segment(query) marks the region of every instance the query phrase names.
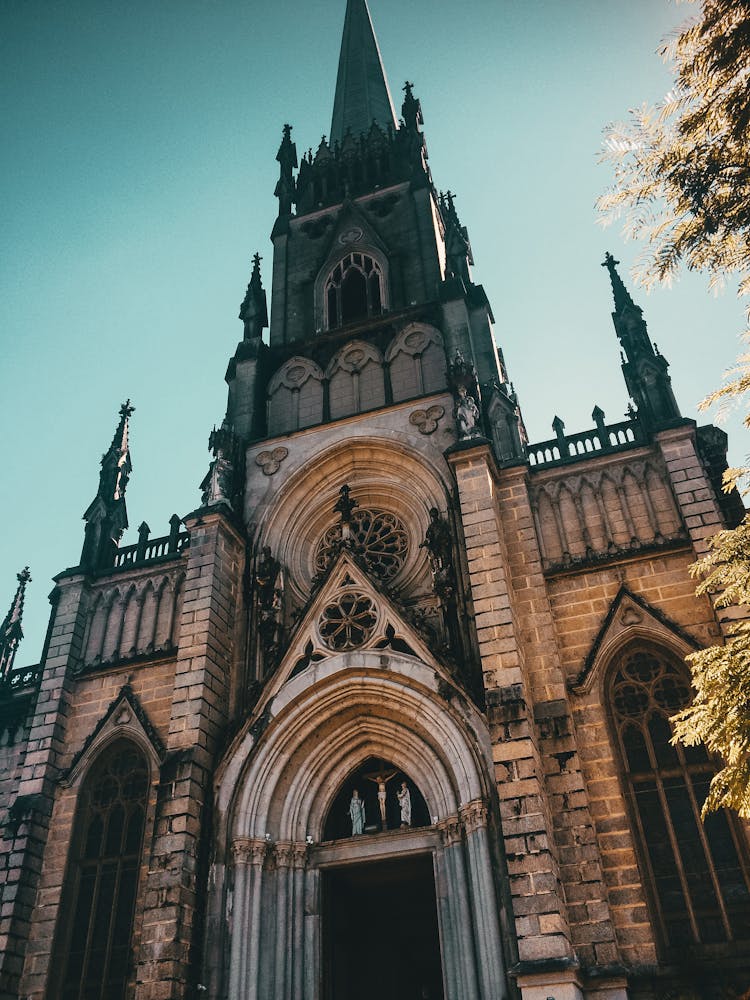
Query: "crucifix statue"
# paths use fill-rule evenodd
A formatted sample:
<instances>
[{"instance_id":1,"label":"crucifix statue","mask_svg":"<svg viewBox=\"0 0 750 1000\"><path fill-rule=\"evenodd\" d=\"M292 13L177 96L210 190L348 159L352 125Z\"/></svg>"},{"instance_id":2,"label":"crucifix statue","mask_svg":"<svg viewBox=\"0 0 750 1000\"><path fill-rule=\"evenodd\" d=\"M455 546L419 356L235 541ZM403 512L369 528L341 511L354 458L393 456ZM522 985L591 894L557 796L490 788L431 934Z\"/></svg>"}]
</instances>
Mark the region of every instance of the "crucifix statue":
<instances>
[{"instance_id":1,"label":"crucifix statue","mask_svg":"<svg viewBox=\"0 0 750 1000\"><path fill-rule=\"evenodd\" d=\"M394 769L391 770L381 770L364 774L365 778L375 783L378 789L377 793L381 822L381 830L387 829L386 808L387 784L398 772Z\"/></svg>"}]
</instances>

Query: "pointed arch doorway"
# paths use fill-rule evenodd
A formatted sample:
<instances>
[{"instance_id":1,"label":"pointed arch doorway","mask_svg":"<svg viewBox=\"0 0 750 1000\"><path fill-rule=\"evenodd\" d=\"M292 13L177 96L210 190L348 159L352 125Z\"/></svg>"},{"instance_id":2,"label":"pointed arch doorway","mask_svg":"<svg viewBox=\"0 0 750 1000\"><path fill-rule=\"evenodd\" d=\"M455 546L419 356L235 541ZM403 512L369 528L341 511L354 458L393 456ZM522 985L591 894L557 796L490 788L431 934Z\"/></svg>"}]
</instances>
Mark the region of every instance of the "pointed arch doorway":
<instances>
[{"instance_id":1,"label":"pointed arch doorway","mask_svg":"<svg viewBox=\"0 0 750 1000\"><path fill-rule=\"evenodd\" d=\"M240 1000L345 1000L381 997L430 1000L501 1000L507 993L492 844L495 839L490 810L492 748L483 718L464 696L445 699L445 677L415 655L380 649L340 653L288 678L234 742L217 781L217 857L209 897L209 996ZM385 829L381 829L377 782L370 808L377 822L363 821L362 834L354 833L346 803L374 763L396 772L387 784L405 781L412 794L412 826L390 823L387 801ZM337 828L332 832L328 821L335 811Z\"/></svg>"},{"instance_id":2,"label":"pointed arch doorway","mask_svg":"<svg viewBox=\"0 0 750 1000\"><path fill-rule=\"evenodd\" d=\"M343 850L349 853L347 863L326 866L324 846L321 873L321 893L323 968L323 1000L380 1000L384 995L393 1000L442 1000L444 995L433 854L420 849L421 831L432 822L423 795L410 776L387 759L369 757L348 775L332 803L323 827L323 842L333 848L333 858Z\"/></svg>"}]
</instances>

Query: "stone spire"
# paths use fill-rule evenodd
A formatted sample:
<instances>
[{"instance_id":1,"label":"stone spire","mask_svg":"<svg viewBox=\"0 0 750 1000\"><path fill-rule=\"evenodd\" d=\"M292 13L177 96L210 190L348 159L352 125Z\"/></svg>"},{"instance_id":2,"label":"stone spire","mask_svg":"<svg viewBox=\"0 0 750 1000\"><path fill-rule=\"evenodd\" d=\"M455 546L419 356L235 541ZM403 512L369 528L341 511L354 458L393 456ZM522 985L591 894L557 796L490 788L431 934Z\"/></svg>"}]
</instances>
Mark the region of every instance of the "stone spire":
<instances>
[{"instance_id":1,"label":"stone spire","mask_svg":"<svg viewBox=\"0 0 750 1000\"><path fill-rule=\"evenodd\" d=\"M114 552L128 524L125 496L126 489L132 469L129 446L129 421L134 409L128 398L122 405L119 412L120 419L108 451L102 456L97 495L82 516L86 522L85 537L80 566L87 569L95 569L109 565Z\"/></svg>"},{"instance_id":2,"label":"stone spire","mask_svg":"<svg viewBox=\"0 0 750 1000\"><path fill-rule=\"evenodd\" d=\"M262 332L268 325L267 303L265 290L263 289L260 270L261 256L256 252L253 257L253 268L249 284L243 301L240 308L239 317L244 323L244 340L253 340L262 336Z\"/></svg>"},{"instance_id":3,"label":"stone spire","mask_svg":"<svg viewBox=\"0 0 750 1000\"><path fill-rule=\"evenodd\" d=\"M8 612L0 628L0 682L5 681L12 669L17 649L23 636L22 619L26 587L31 578L28 565L17 575L18 585L15 596Z\"/></svg>"},{"instance_id":4,"label":"stone spire","mask_svg":"<svg viewBox=\"0 0 750 1000\"><path fill-rule=\"evenodd\" d=\"M671 386L671 380L668 374L669 364L651 341L641 308L635 304L618 273L616 268L619 263L608 251L602 264L608 271L612 288L615 306L612 317L616 333L622 347L623 355L622 368L628 390L637 408L638 415L648 429L656 429L670 425L682 419Z\"/></svg>"},{"instance_id":5,"label":"stone spire","mask_svg":"<svg viewBox=\"0 0 750 1000\"><path fill-rule=\"evenodd\" d=\"M347 0L347 4L340 55L330 137L330 143L341 142L349 130L355 136L368 132L374 120L384 130L397 127L395 112L366 0Z\"/></svg>"}]
</instances>

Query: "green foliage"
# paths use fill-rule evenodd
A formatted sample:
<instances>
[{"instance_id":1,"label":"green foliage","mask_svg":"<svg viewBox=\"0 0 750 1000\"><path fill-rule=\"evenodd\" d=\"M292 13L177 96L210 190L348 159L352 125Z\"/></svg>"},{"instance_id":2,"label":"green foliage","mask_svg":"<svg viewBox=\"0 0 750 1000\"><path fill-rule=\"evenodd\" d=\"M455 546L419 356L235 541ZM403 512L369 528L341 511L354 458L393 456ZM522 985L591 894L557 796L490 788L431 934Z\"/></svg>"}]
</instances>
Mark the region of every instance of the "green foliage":
<instances>
[{"instance_id":1,"label":"green foliage","mask_svg":"<svg viewBox=\"0 0 750 1000\"><path fill-rule=\"evenodd\" d=\"M704 649L688 657L695 694L692 704L672 719L676 739L688 747L702 742L709 751L723 757L724 766L713 779L702 811L703 815L723 807L733 808L743 817L750 818L750 620L739 620L730 625L730 635L725 644ZM750 514L736 529L721 531L710 540L710 553L691 567L692 574L704 577L697 589L697 594L717 594L713 605L718 609L739 608L750 603Z\"/></svg>"},{"instance_id":2,"label":"green foliage","mask_svg":"<svg viewBox=\"0 0 750 1000\"><path fill-rule=\"evenodd\" d=\"M729 276L737 279L739 295L750 295L750 0L702 0L699 13L660 49L674 73L674 88L660 104L633 111L628 122L607 127L603 160L614 165L614 184L597 202L604 222L623 218L625 234L645 244L635 271L644 285L671 281L680 266L707 274L711 288L721 286ZM712 782L702 814L727 806L750 818L750 622L741 620L750 602L750 518L746 518L736 530L720 532L710 543L710 553L692 567L694 575L704 577L696 592L714 596L715 607L734 620L725 644L708 648L689 657L695 692L694 703L674 718L675 740L689 746L702 743L726 762ZM726 383L703 401L702 407L746 403L750 386L750 354L741 354ZM748 468L727 470L724 489L730 489L749 472ZM750 428L750 412L744 422Z\"/></svg>"},{"instance_id":3,"label":"green foliage","mask_svg":"<svg viewBox=\"0 0 750 1000\"><path fill-rule=\"evenodd\" d=\"M669 282L680 265L707 273L712 285L722 284L728 274L738 276L740 294L750 293L750 148L747 141L750 122L750 0L704 0L701 13L659 50L676 75L674 87L661 103L631 112L630 122L613 124L607 127L603 160L613 164L615 183L597 202L604 221L625 217L625 234L646 243L636 271L642 283Z\"/></svg>"}]
</instances>

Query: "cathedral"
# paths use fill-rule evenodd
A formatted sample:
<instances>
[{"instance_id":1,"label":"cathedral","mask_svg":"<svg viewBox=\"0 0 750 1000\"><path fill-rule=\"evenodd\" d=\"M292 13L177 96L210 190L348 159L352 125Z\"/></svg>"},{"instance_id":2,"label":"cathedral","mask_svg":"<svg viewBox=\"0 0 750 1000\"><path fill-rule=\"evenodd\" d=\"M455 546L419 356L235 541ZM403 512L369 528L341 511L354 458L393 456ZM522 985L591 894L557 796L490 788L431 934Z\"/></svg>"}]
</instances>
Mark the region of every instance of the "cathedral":
<instances>
[{"instance_id":1,"label":"cathedral","mask_svg":"<svg viewBox=\"0 0 750 1000\"><path fill-rule=\"evenodd\" d=\"M698 815L716 764L702 749L672 746L669 718L692 697L685 655L721 640L727 627L687 573L713 533L744 516L738 496L721 493L727 437L681 416L664 359L609 253L603 263L630 404L627 419L610 424L597 406L588 429L570 434L557 418L551 440L529 442L518 398L494 336L491 304L474 277L470 240L450 191L441 194L431 177L420 101L407 81L397 115L365 0L347 0L330 134L300 158L288 124L279 144L269 310L257 253L239 317L244 332L227 366L227 414L209 436L210 463L197 497L154 538L145 522L126 545L131 403L124 402L88 508L78 563L56 575L41 663L23 668L18 658L27 569L0 630L0 998L15 1000L689 1000L740 998L750 987L750 845L747 828L732 814Z\"/></svg>"}]
</instances>

